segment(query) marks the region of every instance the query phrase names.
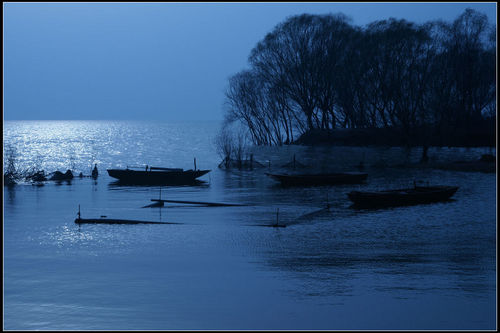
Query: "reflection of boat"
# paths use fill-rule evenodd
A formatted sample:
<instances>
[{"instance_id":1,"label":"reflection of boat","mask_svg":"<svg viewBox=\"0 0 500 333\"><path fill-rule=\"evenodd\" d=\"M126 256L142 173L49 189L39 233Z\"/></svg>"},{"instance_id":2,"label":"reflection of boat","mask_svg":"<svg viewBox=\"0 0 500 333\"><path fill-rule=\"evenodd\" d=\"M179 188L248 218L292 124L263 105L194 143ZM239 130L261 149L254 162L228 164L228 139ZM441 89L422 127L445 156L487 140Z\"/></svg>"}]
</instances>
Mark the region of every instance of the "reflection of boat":
<instances>
[{"instance_id":1,"label":"reflection of boat","mask_svg":"<svg viewBox=\"0 0 500 333\"><path fill-rule=\"evenodd\" d=\"M196 178L203 176L211 170L185 170L178 168L174 168L146 167L146 170L118 169L107 169L109 176L119 179L121 183L134 184L170 184L175 185L196 183Z\"/></svg>"},{"instance_id":2,"label":"reflection of boat","mask_svg":"<svg viewBox=\"0 0 500 333\"><path fill-rule=\"evenodd\" d=\"M380 191L374 192L369 192L353 191L348 194L349 199L354 202L354 206L369 207L376 207L393 206L410 205L443 201L449 199L459 188L455 186L416 186L413 188Z\"/></svg>"},{"instance_id":3,"label":"reflection of boat","mask_svg":"<svg viewBox=\"0 0 500 333\"><path fill-rule=\"evenodd\" d=\"M366 173L352 172L346 172L344 173L333 173L311 174L295 174L291 175L287 174L275 174L265 173L269 176L279 181L284 185L290 186L325 185L350 184L361 183L365 181L368 175Z\"/></svg>"}]
</instances>

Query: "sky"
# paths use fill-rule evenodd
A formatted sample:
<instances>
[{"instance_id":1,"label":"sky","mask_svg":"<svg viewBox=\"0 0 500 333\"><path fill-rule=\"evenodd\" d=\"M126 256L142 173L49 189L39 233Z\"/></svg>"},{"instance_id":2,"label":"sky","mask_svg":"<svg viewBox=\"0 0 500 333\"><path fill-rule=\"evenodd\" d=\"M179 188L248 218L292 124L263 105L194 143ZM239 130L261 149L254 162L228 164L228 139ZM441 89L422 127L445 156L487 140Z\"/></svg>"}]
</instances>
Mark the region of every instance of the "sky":
<instances>
[{"instance_id":1,"label":"sky","mask_svg":"<svg viewBox=\"0 0 500 333\"><path fill-rule=\"evenodd\" d=\"M374 21L393 17L419 23L440 19L451 22L469 7L487 15L490 23L496 24L496 4L492 2L428 3L310 3L126 3L15 3L3 2L3 68L4 96L3 115L5 120L94 120L115 119L176 121L219 120L223 118L224 93L230 76L248 67L247 59L252 48L279 23L290 16L305 13L314 14L343 13L352 19L352 25L363 26Z\"/></svg>"}]
</instances>

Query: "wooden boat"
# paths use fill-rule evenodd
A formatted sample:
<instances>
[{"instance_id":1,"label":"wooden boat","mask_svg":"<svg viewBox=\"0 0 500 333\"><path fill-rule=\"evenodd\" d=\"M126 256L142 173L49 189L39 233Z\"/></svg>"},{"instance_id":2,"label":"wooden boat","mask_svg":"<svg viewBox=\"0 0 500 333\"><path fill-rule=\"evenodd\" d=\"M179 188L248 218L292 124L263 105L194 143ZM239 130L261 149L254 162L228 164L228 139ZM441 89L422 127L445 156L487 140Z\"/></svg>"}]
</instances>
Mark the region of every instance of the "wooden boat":
<instances>
[{"instance_id":1,"label":"wooden boat","mask_svg":"<svg viewBox=\"0 0 500 333\"><path fill-rule=\"evenodd\" d=\"M168 222L162 222L144 221L137 220L115 219L102 218L94 219L83 219L79 217L75 219L75 223L80 224L180 224L182 223Z\"/></svg>"},{"instance_id":2,"label":"wooden boat","mask_svg":"<svg viewBox=\"0 0 500 333\"><path fill-rule=\"evenodd\" d=\"M105 216L101 216L100 218L95 218L85 219L81 217L80 204L78 207L77 217L74 222L77 224L133 224L181 224L183 223L169 222L164 222L144 221L139 220L117 219L109 219Z\"/></svg>"},{"instance_id":3,"label":"wooden boat","mask_svg":"<svg viewBox=\"0 0 500 333\"><path fill-rule=\"evenodd\" d=\"M224 203L208 202L193 201L179 200L177 200L157 199L151 199L151 201L155 202L160 205L154 205L157 206L164 206L164 203L173 203L190 204L203 206L212 207L216 207L237 206L247 206L244 204Z\"/></svg>"},{"instance_id":4,"label":"wooden boat","mask_svg":"<svg viewBox=\"0 0 500 333\"><path fill-rule=\"evenodd\" d=\"M286 228L286 225L284 224L259 224L255 225L251 225L254 226L270 227L273 228Z\"/></svg>"},{"instance_id":5,"label":"wooden boat","mask_svg":"<svg viewBox=\"0 0 500 333\"><path fill-rule=\"evenodd\" d=\"M109 176L119 179L120 183L135 184L155 184L176 185L191 184L196 182L196 178L200 177L211 171L209 170L185 170L177 168L146 167L146 170L120 169L107 169Z\"/></svg>"},{"instance_id":6,"label":"wooden boat","mask_svg":"<svg viewBox=\"0 0 500 333\"><path fill-rule=\"evenodd\" d=\"M329 185L348 184L352 184L361 183L365 181L368 175L366 173L352 172L347 172L343 173L332 173L310 174L273 174L267 173L265 174L281 182L282 185L289 186L314 186Z\"/></svg>"},{"instance_id":7,"label":"wooden boat","mask_svg":"<svg viewBox=\"0 0 500 333\"><path fill-rule=\"evenodd\" d=\"M378 207L395 206L410 205L446 201L457 191L459 187L453 186L416 186L412 188L388 190L374 192L358 191L353 191L347 194L350 200L353 201L354 205L360 207Z\"/></svg>"}]
</instances>

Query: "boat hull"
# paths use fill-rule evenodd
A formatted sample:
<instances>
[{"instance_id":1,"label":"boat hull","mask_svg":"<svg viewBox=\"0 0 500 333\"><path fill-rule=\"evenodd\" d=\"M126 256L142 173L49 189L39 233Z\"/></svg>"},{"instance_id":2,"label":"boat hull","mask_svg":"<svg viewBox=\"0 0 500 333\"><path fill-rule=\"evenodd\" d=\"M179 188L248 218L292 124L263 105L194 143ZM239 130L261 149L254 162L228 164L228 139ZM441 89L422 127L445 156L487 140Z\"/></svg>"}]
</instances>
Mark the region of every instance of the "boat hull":
<instances>
[{"instance_id":1,"label":"boat hull","mask_svg":"<svg viewBox=\"0 0 500 333\"><path fill-rule=\"evenodd\" d=\"M160 222L144 221L135 220L113 219L102 218L96 219L86 219L79 218L75 219L75 224L178 224L180 223L170 222Z\"/></svg>"},{"instance_id":2,"label":"boat hull","mask_svg":"<svg viewBox=\"0 0 500 333\"><path fill-rule=\"evenodd\" d=\"M175 171L143 171L133 170L111 169L107 169L109 176L118 179L120 183L133 184L151 184L174 185L194 184L198 180L195 180L211 171L209 170L197 170Z\"/></svg>"},{"instance_id":3,"label":"boat hull","mask_svg":"<svg viewBox=\"0 0 500 333\"><path fill-rule=\"evenodd\" d=\"M341 173L319 174L309 174L295 175L279 174L275 174L265 173L269 176L274 179L279 181L283 186L315 186L330 185L353 184L357 184L362 183L366 181L368 175L365 173L354 173Z\"/></svg>"},{"instance_id":4,"label":"boat hull","mask_svg":"<svg viewBox=\"0 0 500 333\"><path fill-rule=\"evenodd\" d=\"M418 187L411 189L404 189L375 192L369 192L353 191L347 194L356 207L381 207L400 206L413 205L437 202L449 200L455 193L458 189L458 187L452 186L436 186L432 187Z\"/></svg>"}]
</instances>

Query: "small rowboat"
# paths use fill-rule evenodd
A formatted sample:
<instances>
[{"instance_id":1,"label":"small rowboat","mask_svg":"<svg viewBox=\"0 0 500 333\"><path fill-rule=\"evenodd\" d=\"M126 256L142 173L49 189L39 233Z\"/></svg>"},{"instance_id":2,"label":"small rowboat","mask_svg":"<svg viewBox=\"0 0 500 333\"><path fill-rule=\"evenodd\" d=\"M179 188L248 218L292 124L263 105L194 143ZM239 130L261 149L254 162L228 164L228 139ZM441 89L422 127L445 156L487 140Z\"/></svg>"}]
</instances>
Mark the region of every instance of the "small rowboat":
<instances>
[{"instance_id":1,"label":"small rowboat","mask_svg":"<svg viewBox=\"0 0 500 333\"><path fill-rule=\"evenodd\" d=\"M332 173L310 174L275 174L265 173L269 176L276 180L280 181L282 185L287 186L315 186L328 185L351 184L357 184L366 181L368 175L366 173L354 172L347 172L343 173Z\"/></svg>"},{"instance_id":2,"label":"small rowboat","mask_svg":"<svg viewBox=\"0 0 500 333\"><path fill-rule=\"evenodd\" d=\"M388 190L374 192L358 191L353 191L347 194L350 200L358 207L379 207L396 206L411 205L444 201L445 201L455 194L459 187L453 186L417 186L413 188Z\"/></svg>"}]
</instances>

